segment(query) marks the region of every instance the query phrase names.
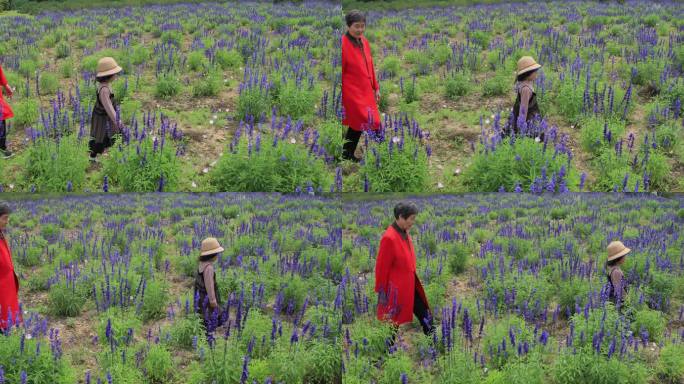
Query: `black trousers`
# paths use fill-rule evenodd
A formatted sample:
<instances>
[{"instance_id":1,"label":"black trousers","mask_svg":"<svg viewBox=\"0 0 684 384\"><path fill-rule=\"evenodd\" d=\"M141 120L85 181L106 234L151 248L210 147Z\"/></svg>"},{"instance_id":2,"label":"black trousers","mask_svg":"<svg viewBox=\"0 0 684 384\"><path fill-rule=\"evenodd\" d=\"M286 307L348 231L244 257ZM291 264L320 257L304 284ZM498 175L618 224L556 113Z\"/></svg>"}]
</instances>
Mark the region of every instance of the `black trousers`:
<instances>
[{"instance_id":1,"label":"black trousers","mask_svg":"<svg viewBox=\"0 0 684 384\"><path fill-rule=\"evenodd\" d=\"M6 144L7 133L6 122L5 120L0 120L0 149L1 151L5 151L7 149Z\"/></svg>"},{"instance_id":2,"label":"black trousers","mask_svg":"<svg viewBox=\"0 0 684 384\"><path fill-rule=\"evenodd\" d=\"M414 300L413 313L418 319L421 325L424 334L429 336L433 334L435 330L434 325L433 318L429 312L427 304L422 299L419 293L416 285L414 293ZM394 345L398 328L397 326L394 326L393 331L389 345L390 347Z\"/></svg>"},{"instance_id":3,"label":"black trousers","mask_svg":"<svg viewBox=\"0 0 684 384\"><path fill-rule=\"evenodd\" d=\"M105 137L104 141L99 143L95 141L95 139L91 137L90 142L89 140L89 145L90 157L95 158L98 154L102 154L106 148L110 147L114 144L113 143L110 137Z\"/></svg>"},{"instance_id":4,"label":"black trousers","mask_svg":"<svg viewBox=\"0 0 684 384\"><path fill-rule=\"evenodd\" d=\"M434 330L434 325L432 317L428 309L427 303L424 302L419 294L419 293L416 287L415 292L413 313L418 319L425 335L431 335Z\"/></svg>"},{"instance_id":5,"label":"black trousers","mask_svg":"<svg viewBox=\"0 0 684 384\"><path fill-rule=\"evenodd\" d=\"M362 131L356 131L349 127L345 136L345 142L343 146L343 155L342 155L344 159L354 159L354 154L360 138L362 134Z\"/></svg>"}]
</instances>

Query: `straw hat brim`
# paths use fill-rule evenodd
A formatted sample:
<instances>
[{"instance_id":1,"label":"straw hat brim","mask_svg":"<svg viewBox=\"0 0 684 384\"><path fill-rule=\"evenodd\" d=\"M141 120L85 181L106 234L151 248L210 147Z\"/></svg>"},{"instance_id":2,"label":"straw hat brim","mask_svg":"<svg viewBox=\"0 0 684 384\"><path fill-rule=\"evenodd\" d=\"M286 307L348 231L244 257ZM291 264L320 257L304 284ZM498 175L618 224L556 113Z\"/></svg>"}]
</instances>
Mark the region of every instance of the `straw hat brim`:
<instances>
[{"instance_id":1,"label":"straw hat brim","mask_svg":"<svg viewBox=\"0 0 684 384\"><path fill-rule=\"evenodd\" d=\"M521 70L520 70L516 73L518 76L531 71L538 69L542 67L540 64L536 63L532 65Z\"/></svg>"},{"instance_id":2,"label":"straw hat brim","mask_svg":"<svg viewBox=\"0 0 684 384\"><path fill-rule=\"evenodd\" d=\"M96 76L99 77L103 77L113 75L119 73L123 70L120 66L117 65L116 67L106 71L102 72L98 72Z\"/></svg>"},{"instance_id":3,"label":"straw hat brim","mask_svg":"<svg viewBox=\"0 0 684 384\"><path fill-rule=\"evenodd\" d=\"M614 255L610 256L607 260L608 261L612 261L620 258L624 256L630 252L632 250L629 248L625 247L622 251Z\"/></svg>"},{"instance_id":4,"label":"straw hat brim","mask_svg":"<svg viewBox=\"0 0 684 384\"><path fill-rule=\"evenodd\" d=\"M213 249L201 252L200 256L205 256L217 253L224 251L224 248L219 246L218 248Z\"/></svg>"}]
</instances>

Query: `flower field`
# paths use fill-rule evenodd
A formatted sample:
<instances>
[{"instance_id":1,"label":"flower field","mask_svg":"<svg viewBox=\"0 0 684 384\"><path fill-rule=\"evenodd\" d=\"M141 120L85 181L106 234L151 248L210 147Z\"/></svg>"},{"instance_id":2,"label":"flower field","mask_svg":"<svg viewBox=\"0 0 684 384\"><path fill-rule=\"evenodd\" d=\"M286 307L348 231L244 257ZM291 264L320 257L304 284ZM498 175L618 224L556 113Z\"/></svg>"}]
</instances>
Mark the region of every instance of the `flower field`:
<instances>
[{"instance_id":1,"label":"flower field","mask_svg":"<svg viewBox=\"0 0 684 384\"><path fill-rule=\"evenodd\" d=\"M19 281L24 322L0 342L0 382L11 383L355 383L608 383L618 376L623 383L679 383L684 377L684 268L682 234L684 202L680 196L569 194L541 197L529 194L463 195L426 195L410 198L422 209L411 232L417 255L417 273L424 285L437 330L434 338L424 336L416 322L400 327L395 345L388 349L389 326L375 319L374 267L380 235L391 222L391 209L401 196L347 195L326 198L303 195L249 194L103 194L94 195L14 197L10 202L14 209L7 232ZM216 265L223 324L205 336L204 325L194 312L193 282L202 238L214 235L225 248ZM612 239L621 239L632 251L623 267L630 288L622 313L606 300L605 247Z\"/></svg>"},{"instance_id":2,"label":"flower field","mask_svg":"<svg viewBox=\"0 0 684 384\"><path fill-rule=\"evenodd\" d=\"M380 84L384 131L360 141L365 160L360 166L334 160L340 155L344 131L340 98L340 39L346 28L339 2L307 1L306 5L268 2L202 3L46 12L34 16L15 14L0 17L0 59L10 84L16 88L8 143L17 156L1 162L0 186L6 191L290 191L312 189L326 192L447 191L684 191L683 72L684 7L678 2L629 1L624 3L548 2L531 11L518 3L388 10L374 3L362 4L368 15L366 38L370 41ZM85 152L95 91L94 71L99 57L113 56L125 70L113 86L125 132L99 164L88 164ZM525 128L531 137L501 138L514 101L513 74L518 57L532 54L544 67L535 85L544 120Z\"/></svg>"},{"instance_id":3,"label":"flower field","mask_svg":"<svg viewBox=\"0 0 684 384\"><path fill-rule=\"evenodd\" d=\"M98 195L16 200L11 202L15 210L7 234L21 286L20 293L24 322L7 337L0 336L0 383L270 383L287 382L330 383L341 382L341 313L335 310L335 300L343 271L341 252L342 236L335 203L325 199L261 194L239 195L147 195ZM197 271L200 241L209 235L218 238L225 248L215 265L223 325L205 337L202 321L194 312L193 282Z\"/></svg>"},{"instance_id":4,"label":"flower field","mask_svg":"<svg viewBox=\"0 0 684 384\"><path fill-rule=\"evenodd\" d=\"M376 294L373 290L375 258L382 232L391 222L395 198L343 199L343 222L345 271L340 288L344 299L342 304L344 383L588 383L680 383L684 373L684 289L682 227L684 212L682 196L672 199L638 196L578 194L539 198L532 195L493 195L425 196L413 199L421 210L411 232L417 259L416 273L421 280L434 315L437 330L434 339L424 336L417 321L400 327L395 345L388 350L390 327L375 320ZM630 288L625 311L618 313L612 303L606 301L605 247L613 239L620 239L633 250L623 267Z\"/></svg>"}]
</instances>

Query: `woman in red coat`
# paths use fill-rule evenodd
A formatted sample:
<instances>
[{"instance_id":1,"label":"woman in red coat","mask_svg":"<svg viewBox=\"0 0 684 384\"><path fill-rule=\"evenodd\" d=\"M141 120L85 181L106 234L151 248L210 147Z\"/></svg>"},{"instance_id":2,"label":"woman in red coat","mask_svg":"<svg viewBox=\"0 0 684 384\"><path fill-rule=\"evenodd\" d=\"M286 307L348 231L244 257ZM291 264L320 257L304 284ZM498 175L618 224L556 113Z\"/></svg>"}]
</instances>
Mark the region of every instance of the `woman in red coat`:
<instances>
[{"instance_id":1,"label":"woman in red coat","mask_svg":"<svg viewBox=\"0 0 684 384\"><path fill-rule=\"evenodd\" d=\"M365 15L359 11L353 9L345 17L348 29L347 33L342 38L342 99L345 116L342 124L348 127L343 148L343 159L358 161L354 154L362 131L369 129L376 130L380 128L380 117L377 105L380 96L378 83L376 77L369 43L363 35L365 28Z\"/></svg>"},{"instance_id":2,"label":"woman in red coat","mask_svg":"<svg viewBox=\"0 0 684 384\"><path fill-rule=\"evenodd\" d=\"M13 112L8 103L4 99L2 90L0 90L0 156L7 158L13 154L7 150L6 140L7 132L5 120L14 117ZM10 99L13 97L13 91L5 78L1 65L0 67L0 85L5 91Z\"/></svg>"},{"instance_id":3,"label":"woman in red coat","mask_svg":"<svg viewBox=\"0 0 684 384\"><path fill-rule=\"evenodd\" d=\"M413 203L399 203L394 208L395 222L387 228L381 239L375 270L375 290L379 296L378 301L377 316L379 320L390 320L395 326L412 321L414 313L420 322L424 333L428 336L434 332L434 327L428 302L423 287L416 273L416 258L412 242L408 232L413 225L419 209Z\"/></svg>"},{"instance_id":4,"label":"woman in red coat","mask_svg":"<svg viewBox=\"0 0 684 384\"><path fill-rule=\"evenodd\" d=\"M3 333L12 326L21 322L21 315L18 300L19 281L14 269L9 247L3 231L7 225L11 211L7 204L0 202L0 333Z\"/></svg>"}]
</instances>

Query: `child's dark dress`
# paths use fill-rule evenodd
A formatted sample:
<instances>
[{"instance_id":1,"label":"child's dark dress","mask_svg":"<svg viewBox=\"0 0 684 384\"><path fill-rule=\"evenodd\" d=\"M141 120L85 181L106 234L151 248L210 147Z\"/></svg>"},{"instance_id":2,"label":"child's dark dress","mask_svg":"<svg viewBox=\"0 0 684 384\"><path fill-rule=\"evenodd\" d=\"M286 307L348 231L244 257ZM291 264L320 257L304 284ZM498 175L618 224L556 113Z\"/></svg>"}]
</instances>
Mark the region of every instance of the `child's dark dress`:
<instances>
[{"instance_id":1,"label":"child's dark dress","mask_svg":"<svg viewBox=\"0 0 684 384\"><path fill-rule=\"evenodd\" d=\"M210 319L212 315L212 310L210 306L210 300L205 283L204 274L207 270L205 269L201 272L197 271L194 285L195 297L198 297L198 301L196 306L196 310L202 317L207 331L214 331L209 327L210 323ZM216 280L216 275L212 268L213 273L212 276L214 296L217 303L220 303L219 292ZM217 320L215 326L220 326L220 320L217 315Z\"/></svg>"},{"instance_id":2,"label":"child's dark dress","mask_svg":"<svg viewBox=\"0 0 684 384\"><path fill-rule=\"evenodd\" d=\"M91 120L91 139L89 145L92 158L104 152L104 150L113 144L112 137L116 132L112 126L112 121L114 117L115 104L114 95L109 88L109 85L102 85L98 90L96 98L96 102L93 109ZM104 104L100 97L101 93L109 93L109 98L108 103ZM102 92L103 88L107 91Z\"/></svg>"},{"instance_id":3,"label":"child's dark dress","mask_svg":"<svg viewBox=\"0 0 684 384\"><path fill-rule=\"evenodd\" d=\"M521 94L524 88L528 89L532 93L527 104L527 108L526 121L529 127L530 122L536 117L541 115L538 103L537 104L536 94L531 86L523 82L519 84L517 91L517 95L513 110L513 120L511 123L512 130L516 135L520 134L520 129L518 126L518 119L520 115L521 106L524 107L524 103L522 101ZM533 133L536 138L539 132L526 132L530 137ZM543 139L543 135L539 137Z\"/></svg>"}]
</instances>

